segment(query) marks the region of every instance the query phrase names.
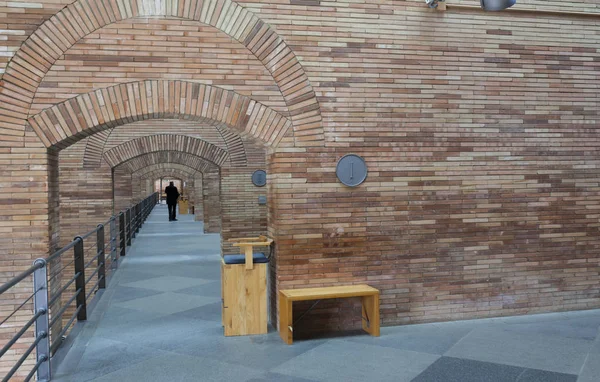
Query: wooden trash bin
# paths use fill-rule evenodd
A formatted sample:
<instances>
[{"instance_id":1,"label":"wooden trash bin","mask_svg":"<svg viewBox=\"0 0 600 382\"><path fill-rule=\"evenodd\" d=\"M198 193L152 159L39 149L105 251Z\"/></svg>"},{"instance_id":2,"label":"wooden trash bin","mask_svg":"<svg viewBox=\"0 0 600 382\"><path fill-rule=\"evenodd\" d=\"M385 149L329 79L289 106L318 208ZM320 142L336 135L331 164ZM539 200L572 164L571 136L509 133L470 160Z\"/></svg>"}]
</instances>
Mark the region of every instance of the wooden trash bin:
<instances>
[{"instance_id":1,"label":"wooden trash bin","mask_svg":"<svg viewBox=\"0 0 600 382\"><path fill-rule=\"evenodd\" d=\"M179 214L181 215L185 215L189 213L189 201L186 199L182 199L184 198L180 199L178 203L179 207Z\"/></svg>"},{"instance_id":2,"label":"wooden trash bin","mask_svg":"<svg viewBox=\"0 0 600 382\"><path fill-rule=\"evenodd\" d=\"M222 260L221 265L222 293L222 321L225 336L232 336L266 334L268 321L267 314L267 272L268 258L262 253L253 253L253 246L270 246L273 241L264 236L253 238L230 239L234 244L242 249L243 255L225 255Z\"/></svg>"}]
</instances>

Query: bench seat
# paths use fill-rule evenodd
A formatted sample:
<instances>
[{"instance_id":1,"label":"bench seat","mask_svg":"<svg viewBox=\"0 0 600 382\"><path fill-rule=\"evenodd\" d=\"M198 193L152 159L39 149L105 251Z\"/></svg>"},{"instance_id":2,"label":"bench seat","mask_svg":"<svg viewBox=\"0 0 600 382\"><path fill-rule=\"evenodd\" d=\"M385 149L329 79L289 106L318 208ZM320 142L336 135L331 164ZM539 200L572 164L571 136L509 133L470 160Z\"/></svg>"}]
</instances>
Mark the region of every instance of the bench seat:
<instances>
[{"instance_id":1,"label":"bench seat","mask_svg":"<svg viewBox=\"0 0 600 382\"><path fill-rule=\"evenodd\" d=\"M281 338L288 344L293 344L293 311L292 306L294 301L301 301L342 298L361 297L362 303L363 330L374 336L380 336L379 299L379 290L370 286L365 284L360 285L352 285L282 290L279 291L279 330Z\"/></svg>"}]
</instances>

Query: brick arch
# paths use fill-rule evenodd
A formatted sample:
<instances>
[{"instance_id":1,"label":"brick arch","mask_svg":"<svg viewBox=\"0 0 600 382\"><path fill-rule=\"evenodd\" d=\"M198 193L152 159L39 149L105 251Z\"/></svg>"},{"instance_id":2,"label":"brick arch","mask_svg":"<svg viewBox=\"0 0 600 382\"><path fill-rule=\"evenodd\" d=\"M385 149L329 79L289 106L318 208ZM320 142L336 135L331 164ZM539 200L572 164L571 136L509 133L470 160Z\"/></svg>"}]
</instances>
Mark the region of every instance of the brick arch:
<instances>
[{"instance_id":1,"label":"brick arch","mask_svg":"<svg viewBox=\"0 0 600 382\"><path fill-rule=\"evenodd\" d=\"M163 163L172 163L184 165L203 173L219 171L219 167L212 163L202 158L192 154L176 151L158 151L140 155L130 159L120 164L114 168L125 169L131 174L145 167L156 164Z\"/></svg>"},{"instance_id":2,"label":"brick arch","mask_svg":"<svg viewBox=\"0 0 600 382\"><path fill-rule=\"evenodd\" d=\"M180 173L184 173L191 177L203 174L195 169L186 165L179 164L173 163L158 163L160 164L151 165L141 169L133 173L132 172L132 176L138 177L141 179L146 179L156 173L163 172L167 172L173 170L179 171Z\"/></svg>"},{"instance_id":3,"label":"brick arch","mask_svg":"<svg viewBox=\"0 0 600 382\"><path fill-rule=\"evenodd\" d=\"M105 147L110 136L114 129L109 129L93 135L87 138L86 146L83 158L83 167L86 169L100 168ZM247 166L247 157L245 144L242 140L240 135L233 132L229 129L221 127L217 124L215 127L220 134L229 152L229 159L233 167L242 167Z\"/></svg>"},{"instance_id":4,"label":"brick arch","mask_svg":"<svg viewBox=\"0 0 600 382\"><path fill-rule=\"evenodd\" d=\"M0 92L0 99L7 104L7 108L0 108L0 118L4 128L23 132L25 127L21 122L27 119L27 114L35 93L45 75L58 58L79 40L92 32L109 24L130 18L154 16L173 17L196 21L215 27L243 45L261 61L277 83L289 110L297 146L321 146L325 143L319 105L314 91L304 70L292 50L276 31L252 12L232 0L164 0L148 1L126 0L78 0L64 8L42 24L21 46L6 67ZM57 129L58 138L67 139L77 133ZM7 134L3 140L11 140Z\"/></svg>"},{"instance_id":5,"label":"brick arch","mask_svg":"<svg viewBox=\"0 0 600 382\"><path fill-rule=\"evenodd\" d=\"M170 169L166 170L156 170L148 172L145 177L138 177L135 175L138 180L142 181L150 179L155 180L160 178L171 177L176 178L180 180L194 180L193 176L189 173L176 169Z\"/></svg>"},{"instance_id":6,"label":"brick arch","mask_svg":"<svg viewBox=\"0 0 600 382\"><path fill-rule=\"evenodd\" d=\"M62 149L87 136L118 126L138 121L156 118L187 119L235 130L239 134L253 138L268 145L275 147L292 126L291 121L273 109L235 92L221 88L187 81L163 80L147 80L120 84L97 90L71 98L42 111L28 119L28 123L35 131L46 147Z\"/></svg>"},{"instance_id":7,"label":"brick arch","mask_svg":"<svg viewBox=\"0 0 600 382\"><path fill-rule=\"evenodd\" d=\"M202 158L218 166L223 166L229 158L229 153L215 145L201 139L184 135L166 134L159 134L132 139L105 152L103 156L106 161L111 167L115 167L120 164L138 156L151 152L166 151L176 151L188 153Z\"/></svg>"},{"instance_id":8,"label":"brick arch","mask_svg":"<svg viewBox=\"0 0 600 382\"><path fill-rule=\"evenodd\" d=\"M174 177L179 179L183 181L185 180L190 181L195 181L199 174L201 177L201 173L183 166L181 168L173 166L182 166L180 165L170 164L170 167L166 168L160 168L149 170L140 174L140 171L144 171L146 170L141 170L132 174L132 182L138 182L139 186L139 189L142 189L143 183L148 180L153 181L159 178L164 177ZM148 167L154 167L153 165Z\"/></svg>"}]
</instances>

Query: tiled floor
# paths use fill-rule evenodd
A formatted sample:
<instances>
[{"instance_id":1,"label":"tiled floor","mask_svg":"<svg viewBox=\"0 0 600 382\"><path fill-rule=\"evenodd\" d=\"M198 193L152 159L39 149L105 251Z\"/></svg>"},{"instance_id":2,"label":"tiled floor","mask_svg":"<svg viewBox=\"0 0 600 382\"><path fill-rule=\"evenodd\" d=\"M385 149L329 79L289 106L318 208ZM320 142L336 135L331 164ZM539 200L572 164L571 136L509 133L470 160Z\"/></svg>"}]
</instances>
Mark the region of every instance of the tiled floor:
<instances>
[{"instance_id":1,"label":"tiled floor","mask_svg":"<svg viewBox=\"0 0 600 382\"><path fill-rule=\"evenodd\" d=\"M166 206L158 206L144 226L130 251L68 353L55 372L56 381L167 381L349 381L482 382L486 381L553 382L600 382L600 310L433 324L382 328L382 336L378 338L363 335L293 342L292 346L284 345L275 331L263 336L224 338L220 322L219 235L202 234L202 223L193 222L190 216L179 216L179 222L168 222Z\"/></svg>"}]
</instances>

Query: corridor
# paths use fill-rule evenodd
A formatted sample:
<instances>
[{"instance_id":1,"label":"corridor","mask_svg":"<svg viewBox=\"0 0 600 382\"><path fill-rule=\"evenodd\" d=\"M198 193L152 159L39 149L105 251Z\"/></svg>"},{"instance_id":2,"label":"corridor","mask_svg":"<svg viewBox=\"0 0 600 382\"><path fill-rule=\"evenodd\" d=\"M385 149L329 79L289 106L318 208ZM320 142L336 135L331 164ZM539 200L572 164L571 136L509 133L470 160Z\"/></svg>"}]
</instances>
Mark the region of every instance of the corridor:
<instances>
[{"instance_id":1,"label":"corridor","mask_svg":"<svg viewBox=\"0 0 600 382\"><path fill-rule=\"evenodd\" d=\"M381 328L383 336L375 338L362 334L343 333L343 337L295 341L292 346L285 345L274 330L265 336L223 337L220 319L219 234L203 234L202 222L194 222L191 215L179 215L179 222L168 222L166 206L160 204L154 210L95 308L65 358L55 370L55 380L76 382L93 381L162 381L166 382L185 381L386 381L445 382L518 381L591 382L600 380L600 310Z\"/></svg>"}]
</instances>

